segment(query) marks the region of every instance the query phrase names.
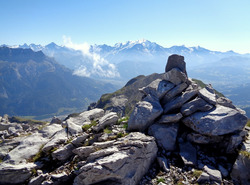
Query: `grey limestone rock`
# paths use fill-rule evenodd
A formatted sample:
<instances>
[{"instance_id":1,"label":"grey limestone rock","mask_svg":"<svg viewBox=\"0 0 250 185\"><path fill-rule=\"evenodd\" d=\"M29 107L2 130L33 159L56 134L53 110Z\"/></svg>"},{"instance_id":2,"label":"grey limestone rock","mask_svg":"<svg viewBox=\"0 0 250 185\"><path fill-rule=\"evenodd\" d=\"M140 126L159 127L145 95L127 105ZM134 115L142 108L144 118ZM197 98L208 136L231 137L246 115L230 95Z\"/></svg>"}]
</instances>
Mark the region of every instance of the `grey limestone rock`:
<instances>
[{"instance_id":1,"label":"grey limestone rock","mask_svg":"<svg viewBox=\"0 0 250 185\"><path fill-rule=\"evenodd\" d=\"M185 73L184 73L178 68L172 68L171 70L165 73L163 78L168 81L175 85L178 85L187 81L188 79L188 78Z\"/></svg>"},{"instance_id":2,"label":"grey limestone rock","mask_svg":"<svg viewBox=\"0 0 250 185\"><path fill-rule=\"evenodd\" d=\"M72 144L77 147L78 147L82 146L85 140L87 139L88 135L89 134L83 133L82 135L78 136L72 140Z\"/></svg>"},{"instance_id":3,"label":"grey limestone rock","mask_svg":"<svg viewBox=\"0 0 250 185\"><path fill-rule=\"evenodd\" d=\"M55 116L54 116L51 121L50 124L55 124L53 123L57 124L61 124L62 122L60 119Z\"/></svg>"},{"instance_id":4,"label":"grey limestone rock","mask_svg":"<svg viewBox=\"0 0 250 185\"><path fill-rule=\"evenodd\" d=\"M170 170L169 163L168 165L168 160L164 157L157 157L157 161L159 165L164 171L168 173Z\"/></svg>"},{"instance_id":5,"label":"grey limestone rock","mask_svg":"<svg viewBox=\"0 0 250 185\"><path fill-rule=\"evenodd\" d=\"M149 127L148 131L149 135L154 136L158 145L167 151L172 151L175 149L176 145L176 141L179 125L179 123L164 124L156 123Z\"/></svg>"},{"instance_id":6,"label":"grey limestone rock","mask_svg":"<svg viewBox=\"0 0 250 185\"><path fill-rule=\"evenodd\" d=\"M140 89L139 90L146 95L150 94L160 99L170 90L175 86L174 84L168 81L160 79L158 79L152 82L147 86Z\"/></svg>"},{"instance_id":7,"label":"grey limestone rock","mask_svg":"<svg viewBox=\"0 0 250 185\"><path fill-rule=\"evenodd\" d=\"M220 97L217 99L217 103L223 106L228 107L233 109L237 109L236 108L232 103L232 101L225 97Z\"/></svg>"},{"instance_id":8,"label":"grey limestone rock","mask_svg":"<svg viewBox=\"0 0 250 185\"><path fill-rule=\"evenodd\" d=\"M159 121L157 122L160 123L172 123L177 122L183 117L181 113L176 113L178 114L172 114L162 115Z\"/></svg>"},{"instance_id":9,"label":"grey limestone rock","mask_svg":"<svg viewBox=\"0 0 250 185\"><path fill-rule=\"evenodd\" d=\"M65 143L63 142L67 141L68 137L67 139L67 134L66 129L63 129L55 133L52 137L44 146L42 150L43 152L47 153L53 148L59 145Z\"/></svg>"},{"instance_id":10,"label":"grey limestone rock","mask_svg":"<svg viewBox=\"0 0 250 185\"><path fill-rule=\"evenodd\" d=\"M209 136L218 136L227 134L232 133L239 130L242 130L246 124L247 120L247 117L239 112L240 111L219 105L218 104L215 108L210 111L206 112L197 112L183 119L182 121L185 125L189 127L198 133Z\"/></svg>"},{"instance_id":11,"label":"grey limestone rock","mask_svg":"<svg viewBox=\"0 0 250 185\"><path fill-rule=\"evenodd\" d=\"M208 103L204 100L198 97L193 100L186 103L181 107L181 110L180 110L183 115L186 116L193 114L194 112L201 111L205 112L210 110L214 107Z\"/></svg>"},{"instance_id":12,"label":"grey limestone rock","mask_svg":"<svg viewBox=\"0 0 250 185\"><path fill-rule=\"evenodd\" d=\"M76 135L83 132L82 127L81 125L75 123L74 121L75 120L70 118L65 121L67 123L65 124L67 128L69 133L72 135ZM83 123L82 124L83 126Z\"/></svg>"},{"instance_id":13,"label":"grey limestone rock","mask_svg":"<svg viewBox=\"0 0 250 185\"><path fill-rule=\"evenodd\" d=\"M74 153L71 151L75 149L74 145L71 143L68 144L58 149L52 153L52 154L53 159L56 159L60 161L64 161L71 157Z\"/></svg>"},{"instance_id":14,"label":"grey limestone rock","mask_svg":"<svg viewBox=\"0 0 250 185\"><path fill-rule=\"evenodd\" d=\"M216 105L217 101L216 103L216 95L214 90L211 85L207 85L206 87L201 89L200 91L199 89L199 96L203 99L209 103L213 105Z\"/></svg>"},{"instance_id":15,"label":"grey limestone rock","mask_svg":"<svg viewBox=\"0 0 250 185\"><path fill-rule=\"evenodd\" d=\"M151 164L154 160L156 156L157 152L157 147L154 138L150 137L138 132L134 132L125 137L119 139L114 145L118 149L115 153L111 152L106 156L95 159L95 161L87 163L80 168L77 176L74 181L74 185L79 185L101 183L116 184L127 185L125 184L135 185L139 182L142 177L148 170ZM101 151L98 153L102 153Z\"/></svg>"},{"instance_id":16,"label":"grey limestone rock","mask_svg":"<svg viewBox=\"0 0 250 185\"><path fill-rule=\"evenodd\" d=\"M187 83L182 83L176 86L167 93L165 95L162 99L161 102L163 105L167 103L175 97L183 92L183 90L184 90L188 87Z\"/></svg>"},{"instance_id":17,"label":"grey limestone rock","mask_svg":"<svg viewBox=\"0 0 250 185\"><path fill-rule=\"evenodd\" d=\"M197 90L193 90L193 91L184 92L182 95L172 100L164 105L164 112L165 114L179 108L181 108L181 106L192 98L197 95Z\"/></svg>"},{"instance_id":18,"label":"grey limestone rock","mask_svg":"<svg viewBox=\"0 0 250 185\"><path fill-rule=\"evenodd\" d=\"M137 103L133 111L130 116L128 123L128 130L133 131L133 130L138 131L145 131L154 121L157 118L162 114L163 110L158 100L159 99L155 99L149 95L148 95L146 100L151 99L149 103L149 101L141 101Z\"/></svg>"},{"instance_id":19,"label":"grey limestone rock","mask_svg":"<svg viewBox=\"0 0 250 185\"><path fill-rule=\"evenodd\" d=\"M38 176L33 178L29 181L28 185L41 185L42 182L46 179L47 175L48 174L42 174L38 175Z\"/></svg>"},{"instance_id":20,"label":"grey limestone rock","mask_svg":"<svg viewBox=\"0 0 250 185\"><path fill-rule=\"evenodd\" d=\"M118 121L118 117L117 113L113 112L111 112L107 114L101 118L100 119L98 124L92 129L95 130L97 132L98 132L103 129L107 126L114 124Z\"/></svg>"},{"instance_id":21,"label":"grey limestone rock","mask_svg":"<svg viewBox=\"0 0 250 185\"><path fill-rule=\"evenodd\" d=\"M233 166L233 168L230 175L233 180L237 183L243 184L246 185L250 183L250 172L249 168L250 164L250 160L249 156L250 152L250 135L249 135L246 140L245 142L244 142L238 157Z\"/></svg>"},{"instance_id":22,"label":"grey limestone rock","mask_svg":"<svg viewBox=\"0 0 250 185\"><path fill-rule=\"evenodd\" d=\"M92 146L82 146L84 147L79 147L75 149L72 150L72 152L76 154L81 158L85 158L89 156L91 152L92 153L96 151L96 147Z\"/></svg>"},{"instance_id":23,"label":"grey limestone rock","mask_svg":"<svg viewBox=\"0 0 250 185\"><path fill-rule=\"evenodd\" d=\"M210 181L215 181L221 183L222 181L222 176L220 171L215 169L212 169L205 165L203 169L204 169L204 170L209 176Z\"/></svg>"},{"instance_id":24,"label":"grey limestone rock","mask_svg":"<svg viewBox=\"0 0 250 185\"><path fill-rule=\"evenodd\" d=\"M241 131L233 135L231 135L229 141L227 145L226 152L226 153L230 154L231 152L232 154L235 153L244 140L247 135L247 131L243 130L244 131Z\"/></svg>"},{"instance_id":25,"label":"grey limestone rock","mask_svg":"<svg viewBox=\"0 0 250 185\"><path fill-rule=\"evenodd\" d=\"M4 160L7 163L15 164L19 164L21 162L25 162L29 159L36 155L39 151L42 145L46 143L49 139L48 138L44 138L42 134L36 133L25 137L24 137L20 144L8 153Z\"/></svg>"},{"instance_id":26,"label":"grey limestone rock","mask_svg":"<svg viewBox=\"0 0 250 185\"><path fill-rule=\"evenodd\" d=\"M90 120L91 120L103 117L104 115L104 110L99 108L97 108L87 111L84 112L80 114L81 117L85 117L89 119Z\"/></svg>"},{"instance_id":27,"label":"grey limestone rock","mask_svg":"<svg viewBox=\"0 0 250 185\"><path fill-rule=\"evenodd\" d=\"M197 153L196 149L191 143L187 142L181 142L183 143L179 143L180 153L179 153L185 165L196 166L197 164Z\"/></svg>"},{"instance_id":28,"label":"grey limestone rock","mask_svg":"<svg viewBox=\"0 0 250 185\"><path fill-rule=\"evenodd\" d=\"M184 60L184 57L183 56L174 54L174 55L169 56L166 67L165 68L165 72L167 72L174 68L179 68L183 73L187 74L186 69L186 64Z\"/></svg>"},{"instance_id":29,"label":"grey limestone rock","mask_svg":"<svg viewBox=\"0 0 250 185\"><path fill-rule=\"evenodd\" d=\"M37 167L36 166L34 163L26 163L13 165L4 163L3 163L1 164L0 165L0 184L22 184L31 177L32 173L31 170Z\"/></svg>"},{"instance_id":30,"label":"grey limestone rock","mask_svg":"<svg viewBox=\"0 0 250 185\"><path fill-rule=\"evenodd\" d=\"M58 124L50 124L50 125L43 127L42 130L41 130L38 132L43 134L43 137L49 138L49 137L53 136L56 132L61 130L62 128L62 126Z\"/></svg>"}]
</instances>

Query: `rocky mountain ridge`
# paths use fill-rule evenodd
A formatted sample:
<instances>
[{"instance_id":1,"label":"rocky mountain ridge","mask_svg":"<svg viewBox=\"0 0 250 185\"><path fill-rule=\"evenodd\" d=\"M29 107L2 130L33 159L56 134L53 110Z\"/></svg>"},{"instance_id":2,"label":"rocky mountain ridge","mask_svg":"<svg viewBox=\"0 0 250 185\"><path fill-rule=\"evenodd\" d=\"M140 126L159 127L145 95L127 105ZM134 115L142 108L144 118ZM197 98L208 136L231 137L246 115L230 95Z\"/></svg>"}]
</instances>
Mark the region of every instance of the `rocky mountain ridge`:
<instances>
[{"instance_id":1,"label":"rocky mountain ridge","mask_svg":"<svg viewBox=\"0 0 250 185\"><path fill-rule=\"evenodd\" d=\"M25 48L30 48L35 51L42 51L48 56L53 57L61 64L73 70L78 75L91 77L97 79L101 79L112 80L112 83L118 84L121 87L130 79L136 76L143 75L149 75L153 73L162 73L162 67L166 62L166 58L172 54L177 54L185 56L187 63L187 68L191 77L202 80L203 82L213 84L213 87L221 92L227 97L228 97L237 105L247 111L248 116L250 116L248 109L250 106L248 95L249 87L250 54L241 54L231 51L225 52L213 51L199 46L195 47L180 46L164 47L154 42L153 42L144 39L136 41L130 41L123 43L118 43L113 46L105 45L88 45L88 51L75 50L65 46L61 46L51 43L45 46L37 45L35 44L14 46L14 47ZM245 100L241 100L243 96Z\"/></svg>"},{"instance_id":2,"label":"rocky mountain ridge","mask_svg":"<svg viewBox=\"0 0 250 185\"><path fill-rule=\"evenodd\" d=\"M0 99L1 103L0 108L0 114L18 115L23 116L39 116L49 114L68 114L73 111L77 111L86 109L90 102L97 100L102 93L109 91L111 92L116 88L109 83L97 81L86 77L80 77L72 74L73 71L59 64L53 59L46 56L41 51L35 52L30 49L22 49L18 48L14 49L5 47L0 47Z\"/></svg>"},{"instance_id":3,"label":"rocky mountain ridge","mask_svg":"<svg viewBox=\"0 0 250 185\"><path fill-rule=\"evenodd\" d=\"M70 115L62 121L54 117L51 122L36 128L32 125L28 126L11 122L6 114L1 120L1 133L0 154L2 161L0 165L0 184L28 184L32 185L41 184L128 184L132 185L141 184L226 184L249 184L250 142L249 134L250 128L245 126L247 121L244 111L234 106L228 98L217 96L211 85L202 88L188 77L183 56L173 55L169 57L164 74L154 74L144 79L144 86L139 89L134 90L133 95L137 90L141 95L130 102L134 105L129 118L121 118L115 109L105 109L96 108L77 114ZM143 79L139 77L128 82L127 87Z\"/></svg>"}]
</instances>

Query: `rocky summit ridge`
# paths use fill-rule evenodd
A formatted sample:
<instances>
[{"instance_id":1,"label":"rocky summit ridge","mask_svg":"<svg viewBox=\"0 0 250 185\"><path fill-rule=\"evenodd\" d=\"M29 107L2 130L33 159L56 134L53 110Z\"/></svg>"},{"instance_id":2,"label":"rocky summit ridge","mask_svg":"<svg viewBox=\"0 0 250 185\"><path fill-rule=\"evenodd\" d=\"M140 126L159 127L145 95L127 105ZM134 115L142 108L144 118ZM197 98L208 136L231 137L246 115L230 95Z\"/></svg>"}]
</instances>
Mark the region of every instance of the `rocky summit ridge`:
<instances>
[{"instance_id":1,"label":"rocky summit ridge","mask_svg":"<svg viewBox=\"0 0 250 185\"><path fill-rule=\"evenodd\" d=\"M120 184L124 185L149 184L234 184L250 184L250 138L249 134L250 128L246 126L247 118L242 110L234 106L230 100L217 94L211 85L202 88L194 81L188 78L184 57L179 55L171 55L168 59L164 74L153 74L146 77L138 77L131 80L115 96L107 95L103 96L97 103L90 106L90 110L81 113L69 115L64 121L55 117L48 123L31 124L26 122L21 123L7 115L0 117L0 184L27 184L31 185L68 184L80 185L93 184Z\"/></svg>"}]
</instances>

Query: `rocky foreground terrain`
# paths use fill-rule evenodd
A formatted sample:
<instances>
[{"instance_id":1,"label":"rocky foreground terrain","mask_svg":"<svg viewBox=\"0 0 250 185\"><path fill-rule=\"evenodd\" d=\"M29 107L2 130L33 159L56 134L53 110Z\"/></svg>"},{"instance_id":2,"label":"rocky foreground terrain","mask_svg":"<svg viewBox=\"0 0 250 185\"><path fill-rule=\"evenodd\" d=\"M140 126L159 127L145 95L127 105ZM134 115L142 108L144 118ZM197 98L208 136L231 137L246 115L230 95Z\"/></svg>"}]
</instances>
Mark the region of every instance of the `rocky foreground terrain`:
<instances>
[{"instance_id":1,"label":"rocky foreground terrain","mask_svg":"<svg viewBox=\"0 0 250 185\"><path fill-rule=\"evenodd\" d=\"M156 74L143 78L139 77L129 81L127 85L131 87L140 81L143 86L139 89L134 89L132 94L127 92L115 97L109 95L103 96L97 104L92 104L90 110L77 114L71 114L64 121L54 117L50 123L40 123L34 124L18 122L14 119L7 116L0 117L0 184L27 184L31 185L70 184L78 185L95 184L122 184L126 185L161 184L223 184L227 185L234 184L250 184L250 138L249 134L250 128L246 126L247 120L244 111L234 106L230 100L217 94L211 85L202 88L194 81L188 78L183 56L173 55L168 60L164 74ZM122 117L127 113L130 117ZM118 92L125 92L124 88Z\"/></svg>"}]
</instances>

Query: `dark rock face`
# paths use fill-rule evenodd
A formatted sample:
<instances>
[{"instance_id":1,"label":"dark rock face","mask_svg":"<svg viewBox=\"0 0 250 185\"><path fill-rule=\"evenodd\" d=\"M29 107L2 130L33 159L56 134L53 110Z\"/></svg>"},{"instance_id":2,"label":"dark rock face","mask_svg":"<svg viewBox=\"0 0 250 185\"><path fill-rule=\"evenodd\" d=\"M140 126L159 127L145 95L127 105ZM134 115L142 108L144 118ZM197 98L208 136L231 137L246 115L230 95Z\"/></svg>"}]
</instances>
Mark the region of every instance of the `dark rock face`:
<instances>
[{"instance_id":1,"label":"dark rock face","mask_svg":"<svg viewBox=\"0 0 250 185\"><path fill-rule=\"evenodd\" d=\"M179 68L183 73L187 74L186 69L186 63L184 61L184 57L180 55L171 55L168 59L167 66L166 64L165 72L167 72L174 68Z\"/></svg>"},{"instance_id":2,"label":"dark rock face","mask_svg":"<svg viewBox=\"0 0 250 185\"><path fill-rule=\"evenodd\" d=\"M154 121L154 120L162 114L163 110L159 102L156 98L150 97L151 100L147 101L140 101L136 106L130 117L128 124L128 129L130 130L145 131ZM149 99L148 95L145 99Z\"/></svg>"},{"instance_id":3,"label":"dark rock face","mask_svg":"<svg viewBox=\"0 0 250 185\"><path fill-rule=\"evenodd\" d=\"M149 127L149 135L150 135L154 136L156 140L159 147L161 147L167 151L173 151L175 148L176 141L179 125L179 123L166 124L162 124L156 123Z\"/></svg>"}]
</instances>

